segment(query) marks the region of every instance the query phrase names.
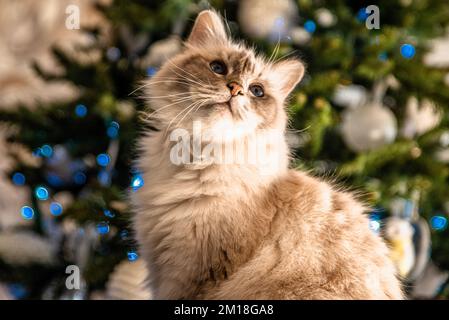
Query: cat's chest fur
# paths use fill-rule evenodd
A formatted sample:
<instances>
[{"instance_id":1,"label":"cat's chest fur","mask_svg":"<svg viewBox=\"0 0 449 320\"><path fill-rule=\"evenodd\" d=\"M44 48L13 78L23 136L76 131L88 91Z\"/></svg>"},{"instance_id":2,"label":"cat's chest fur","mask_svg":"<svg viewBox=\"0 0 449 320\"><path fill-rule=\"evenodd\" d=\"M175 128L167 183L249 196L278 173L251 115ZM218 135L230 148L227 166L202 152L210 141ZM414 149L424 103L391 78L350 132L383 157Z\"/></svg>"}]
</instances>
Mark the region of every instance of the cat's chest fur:
<instances>
[{"instance_id":1,"label":"cat's chest fur","mask_svg":"<svg viewBox=\"0 0 449 320\"><path fill-rule=\"evenodd\" d=\"M160 141L148 137L144 154L139 163L145 179L145 186L132 196L135 212L134 225L143 256L149 267L150 283L157 299L195 299L199 298L238 299L319 299L342 298L374 299L401 298L402 294L384 243L368 229L368 221L363 214L364 208L348 194L336 191L328 184L299 172L289 171L284 166L278 167L277 174L263 175L257 167L235 166L175 166L170 163Z\"/></svg>"},{"instance_id":2,"label":"cat's chest fur","mask_svg":"<svg viewBox=\"0 0 449 320\"><path fill-rule=\"evenodd\" d=\"M173 166L162 152L147 153L141 160L145 186L132 197L137 212L134 222L138 240L142 245L142 252L148 263L152 274L150 280L160 298L191 298L198 294L202 287L227 279L236 269L250 258L262 239L269 233L270 222L276 212L276 207L266 200L271 178L259 174L257 167L225 166L210 166L202 167L198 165ZM147 144L152 144L156 140L149 138Z\"/></svg>"}]
</instances>

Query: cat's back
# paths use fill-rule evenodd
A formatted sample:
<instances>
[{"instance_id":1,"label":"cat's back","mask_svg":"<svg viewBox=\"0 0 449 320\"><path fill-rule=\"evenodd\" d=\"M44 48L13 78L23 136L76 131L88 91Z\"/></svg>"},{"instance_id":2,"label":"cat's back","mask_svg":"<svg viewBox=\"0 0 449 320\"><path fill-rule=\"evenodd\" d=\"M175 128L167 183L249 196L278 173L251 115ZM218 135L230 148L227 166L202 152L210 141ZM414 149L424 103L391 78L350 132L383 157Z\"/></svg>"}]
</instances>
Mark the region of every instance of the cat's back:
<instances>
[{"instance_id":1,"label":"cat's back","mask_svg":"<svg viewBox=\"0 0 449 320\"><path fill-rule=\"evenodd\" d=\"M299 299L401 299L402 294L399 282L396 277L394 267L388 256L388 250L382 238L369 229L369 221L365 213L365 208L350 193L339 191L328 183L301 172L291 171L287 175L275 182L268 195L270 202L274 202L278 209L273 219L269 234L251 261L229 279L228 283L223 285L216 297L240 298ZM239 283L239 290L230 291L234 283Z\"/></svg>"}]
</instances>

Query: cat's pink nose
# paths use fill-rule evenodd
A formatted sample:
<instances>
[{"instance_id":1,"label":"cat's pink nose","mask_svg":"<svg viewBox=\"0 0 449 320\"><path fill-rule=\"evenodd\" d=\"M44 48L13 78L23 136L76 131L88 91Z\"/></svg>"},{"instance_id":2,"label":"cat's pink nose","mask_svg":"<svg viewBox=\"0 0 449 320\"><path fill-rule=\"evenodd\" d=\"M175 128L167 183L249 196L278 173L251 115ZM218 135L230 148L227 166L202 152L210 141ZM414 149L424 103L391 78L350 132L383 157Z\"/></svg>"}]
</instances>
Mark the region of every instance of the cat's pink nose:
<instances>
[{"instance_id":1,"label":"cat's pink nose","mask_svg":"<svg viewBox=\"0 0 449 320\"><path fill-rule=\"evenodd\" d=\"M239 84L235 82L231 82L227 84L227 86L230 90L232 96L243 95L243 87Z\"/></svg>"}]
</instances>

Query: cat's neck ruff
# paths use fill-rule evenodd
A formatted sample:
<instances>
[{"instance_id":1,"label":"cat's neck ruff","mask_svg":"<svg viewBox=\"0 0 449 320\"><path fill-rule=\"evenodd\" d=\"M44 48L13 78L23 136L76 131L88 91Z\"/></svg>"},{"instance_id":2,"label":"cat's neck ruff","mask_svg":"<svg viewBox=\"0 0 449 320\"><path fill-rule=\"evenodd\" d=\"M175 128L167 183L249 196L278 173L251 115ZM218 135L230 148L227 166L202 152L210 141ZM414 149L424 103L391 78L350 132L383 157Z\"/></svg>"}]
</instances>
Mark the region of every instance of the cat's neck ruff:
<instances>
[{"instance_id":1,"label":"cat's neck ruff","mask_svg":"<svg viewBox=\"0 0 449 320\"><path fill-rule=\"evenodd\" d=\"M151 134L142 140L141 149L145 152L139 161L139 167L143 174L146 187L138 192L144 192L143 198L147 199L154 206L175 204L190 199L212 197L225 197L229 199L247 197L265 188L288 171L288 148L284 138L269 145L267 157L272 160L253 163L218 163L205 161L200 163L196 162L176 164L172 159L173 145L162 130ZM249 143L257 143L250 140Z\"/></svg>"}]
</instances>

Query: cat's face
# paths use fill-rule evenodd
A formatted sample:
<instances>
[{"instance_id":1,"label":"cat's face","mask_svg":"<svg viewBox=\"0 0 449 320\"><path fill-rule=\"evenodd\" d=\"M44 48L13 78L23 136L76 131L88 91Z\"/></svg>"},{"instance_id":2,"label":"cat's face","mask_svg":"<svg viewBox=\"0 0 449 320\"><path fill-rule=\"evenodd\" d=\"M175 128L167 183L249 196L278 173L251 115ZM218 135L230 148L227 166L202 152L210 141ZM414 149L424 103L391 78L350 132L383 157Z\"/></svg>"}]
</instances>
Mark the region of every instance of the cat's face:
<instances>
[{"instance_id":1,"label":"cat's face","mask_svg":"<svg viewBox=\"0 0 449 320\"><path fill-rule=\"evenodd\" d=\"M253 51L240 44L233 43L228 38L221 20L213 11L203 11L198 17L183 52L164 64L159 72L151 79L149 93L151 105L156 110L155 116L171 129L180 128L191 129L193 121L201 121L202 128L221 134L227 130L234 136L244 135L262 129L285 129L286 119L284 108L284 100L303 75L304 67L299 60L288 60L275 63L255 55Z\"/></svg>"}]
</instances>

